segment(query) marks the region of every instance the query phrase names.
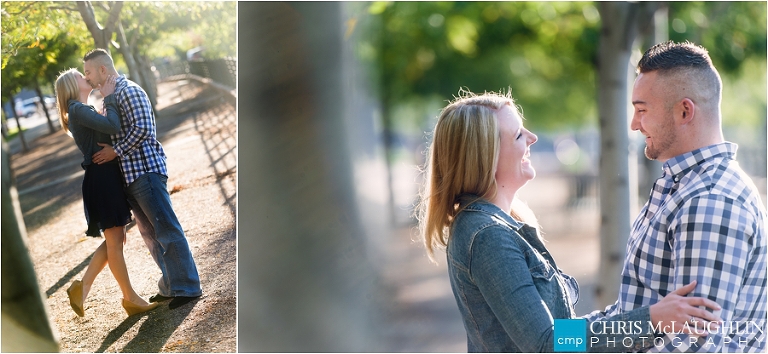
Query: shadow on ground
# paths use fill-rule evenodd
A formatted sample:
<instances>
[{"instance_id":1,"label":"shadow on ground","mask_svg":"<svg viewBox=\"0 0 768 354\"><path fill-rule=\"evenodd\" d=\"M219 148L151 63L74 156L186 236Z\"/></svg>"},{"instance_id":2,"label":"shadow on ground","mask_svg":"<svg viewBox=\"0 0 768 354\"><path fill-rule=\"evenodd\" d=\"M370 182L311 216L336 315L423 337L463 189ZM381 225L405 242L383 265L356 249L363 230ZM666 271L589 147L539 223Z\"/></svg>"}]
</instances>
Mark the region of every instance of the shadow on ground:
<instances>
[{"instance_id":1,"label":"shadow on ground","mask_svg":"<svg viewBox=\"0 0 768 354\"><path fill-rule=\"evenodd\" d=\"M189 314L197 303L196 301L178 309L170 310L167 307L167 302L162 306L146 314L142 314L131 316L124 321L116 328L109 332L96 352L104 352L126 333L130 329L144 318L144 320L138 330L138 334L122 348L122 352L160 352L171 335L179 326Z\"/></svg>"}]
</instances>

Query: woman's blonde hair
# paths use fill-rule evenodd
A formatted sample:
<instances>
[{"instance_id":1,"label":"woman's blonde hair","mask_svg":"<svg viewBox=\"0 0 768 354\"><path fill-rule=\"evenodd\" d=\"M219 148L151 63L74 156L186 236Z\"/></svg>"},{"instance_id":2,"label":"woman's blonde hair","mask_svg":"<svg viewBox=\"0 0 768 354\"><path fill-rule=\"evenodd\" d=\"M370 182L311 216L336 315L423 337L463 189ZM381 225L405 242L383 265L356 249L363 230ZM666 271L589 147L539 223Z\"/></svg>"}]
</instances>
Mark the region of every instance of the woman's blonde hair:
<instances>
[{"instance_id":1,"label":"woman's blonde hair","mask_svg":"<svg viewBox=\"0 0 768 354\"><path fill-rule=\"evenodd\" d=\"M77 100L79 97L79 89L75 75L81 75L77 69L71 68L61 73L56 80L55 85L55 91L60 123L62 128L69 133L68 122L68 103L71 98Z\"/></svg>"},{"instance_id":2,"label":"woman's blonde hair","mask_svg":"<svg viewBox=\"0 0 768 354\"><path fill-rule=\"evenodd\" d=\"M479 95L461 89L458 97L447 105L440 113L432 135L432 142L428 150L428 157L423 170L426 174L425 183L422 189L417 214L419 221L419 230L425 244L429 258L434 262L434 249L447 247L450 226L460 210L457 198L463 194L473 194L487 200L494 198L497 191L495 175L497 169L500 144L500 134L497 119L497 113L504 105L518 110L509 92L489 92ZM525 213L527 217L525 221L537 227L535 219L531 220L532 213L523 203L516 200L510 214L517 219L523 221L519 216Z\"/></svg>"}]
</instances>

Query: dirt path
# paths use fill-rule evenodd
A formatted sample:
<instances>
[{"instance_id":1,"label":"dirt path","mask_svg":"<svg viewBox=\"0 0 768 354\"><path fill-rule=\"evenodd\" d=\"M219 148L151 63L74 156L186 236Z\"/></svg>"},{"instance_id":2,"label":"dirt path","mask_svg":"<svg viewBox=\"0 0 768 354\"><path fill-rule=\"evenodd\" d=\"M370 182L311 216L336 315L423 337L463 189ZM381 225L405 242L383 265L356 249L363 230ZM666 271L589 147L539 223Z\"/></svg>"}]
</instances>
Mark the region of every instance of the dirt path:
<instances>
[{"instance_id":1,"label":"dirt path","mask_svg":"<svg viewBox=\"0 0 768 354\"><path fill-rule=\"evenodd\" d=\"M169 188L173 205L187 236L201 277L203 295L199 300L172 310L165 305L147 314L128 317L120 304L121 292L107 267L96 279L85 305L87 315L80 319L68 305L66 290L73 280L81 278L94 251L103 240L83 236L86 228L80 191L83 173L79 164L82 158L73 141L61 131L32 141L30 152L12 156L12 167L16 176L20 202L27 229L30 249L41 290L45 292L50 319L59 337L61 352L236 352L236 159L236 109L217 91L190 80L160 83L157 122L158 137L168 156ZM136 228L130 228L127 235L128 241L124 252L133 287L145 299L156 293L160 272L147 250Z\"/></svg>"}]
</instances>

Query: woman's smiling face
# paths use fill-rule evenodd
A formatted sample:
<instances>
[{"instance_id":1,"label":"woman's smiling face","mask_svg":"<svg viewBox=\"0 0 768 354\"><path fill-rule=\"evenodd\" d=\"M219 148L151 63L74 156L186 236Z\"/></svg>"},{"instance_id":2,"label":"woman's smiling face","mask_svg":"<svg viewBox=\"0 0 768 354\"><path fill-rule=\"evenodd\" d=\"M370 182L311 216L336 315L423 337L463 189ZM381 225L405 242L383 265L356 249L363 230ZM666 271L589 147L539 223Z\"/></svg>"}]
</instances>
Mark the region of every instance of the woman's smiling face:
<instances>
[{"instance_id":1,"label":"woman's smiling face","mask_svg":"<svg viewBox=\"0 0 768 354\"><path fill-rule=\"evenodd\" d=\"M536 173L529 159L530 155L530 146L537 141L537 136L523 127L522 119L516 109L509 105L506 105L497 111L498 124L500 135L500 144L497 170L495 175L499 188L509 188L518 189L534 178Z\"/></svg>"}]
</instances>

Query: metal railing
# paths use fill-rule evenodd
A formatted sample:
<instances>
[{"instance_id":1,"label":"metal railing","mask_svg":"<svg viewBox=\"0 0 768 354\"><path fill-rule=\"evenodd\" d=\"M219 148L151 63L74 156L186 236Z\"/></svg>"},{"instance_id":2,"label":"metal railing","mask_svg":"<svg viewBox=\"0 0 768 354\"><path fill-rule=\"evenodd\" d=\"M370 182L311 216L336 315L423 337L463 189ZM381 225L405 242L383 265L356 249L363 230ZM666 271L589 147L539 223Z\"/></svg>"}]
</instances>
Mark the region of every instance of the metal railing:
<instances>
[{"instance_id":1,"label":"metal railing","mask_svg":"<svg viewBox=\"0 0 768 354\"><path fill-rule=\"evenodd\" d=\"M172 76L190 74L209 79L220 84L234 89L236 86L236 76L237 62L236 58L227 57L229 58L211 59L200 59L167 63L163 63L156 65L156 69L159 74L159 79L162 80Z\"/></svg>"}]
</instances>

